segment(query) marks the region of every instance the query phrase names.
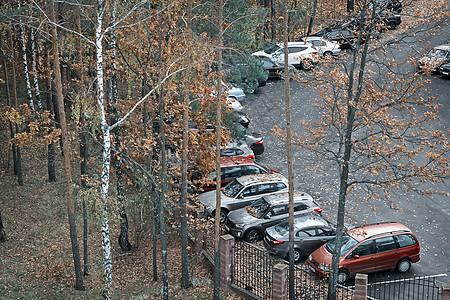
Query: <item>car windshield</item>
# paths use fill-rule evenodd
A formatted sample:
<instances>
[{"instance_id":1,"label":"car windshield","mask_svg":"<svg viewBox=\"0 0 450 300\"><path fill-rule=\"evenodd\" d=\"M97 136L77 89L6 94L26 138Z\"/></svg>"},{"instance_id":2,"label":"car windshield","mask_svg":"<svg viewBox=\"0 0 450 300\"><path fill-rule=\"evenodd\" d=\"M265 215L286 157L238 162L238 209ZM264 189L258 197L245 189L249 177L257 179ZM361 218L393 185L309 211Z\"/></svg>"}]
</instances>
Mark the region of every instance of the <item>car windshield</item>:
<instances>
[{"instance_id":1,"label":"car windshield","mask_svg":"<svg viewBox=\"0 0 450 300\"><path fill-rule=\"evenodd\" d=\"M222 188L222 192L229 197L233 198L237 196L238 193L242 190L243 186L241 183L239 183L236 179L232 181L224 187Z\"/></svg>"},{"instance_id":2,"label":"car windshield","mask_svg":"<svg viewBox=\"0 0 450 300\"><path fill-rule=\"evenodd\" d=\"M280 49L280 46L276 45L273 45L268 48L263 51L268 54L272 54L273 53L279 49Z\"/></svg>"},{"instance_id":3,"label":"car windshield","mask_svg":"<svg viewBox=\"0 0 450 300\"><path fill-rule=\"evenodd\" d=\"M261 198L250 205L249 207L254 210L254 211L256 215L255 217L260 218L265 215L267 211L271 208L271 205L263 198Z\"/></svg>"},{"instance_id":4,"label":"car windshield","mask_svg":"<svg viewBox=\"0 0 450 300\"><path fill-rule=\"evenodd\" d=\"M429 55L433 57L445 58L445 57L447 53L447 51L440 49L434 49L430 51Z\"/></svg>"},{"instance_id":5,"label":"car windshield","mask_svg":"<svg viewBox=\"0 0 450 300\"><path fill-rule=\"evenodd\" d=\"M278 224L274 227L275 231L281 235L284 235L288 233L289 231L289 223L288 221L284 221Z\"/></svg>"},{"instance_id":6,"label":"car windshield","mask_svg":"<svg viewBox=\"0 0 450 300\"><path fill-rule=\"evenodd\" d=\"M340 256L343 256L349 251L356 245L359 243L356 240L350 236L346 234L344 234L342 238L342 245L341 249ZM326 248L329 253L333 254L336 244L336 238L327 243L325 248Z\"/></svg>"}]
</instances>

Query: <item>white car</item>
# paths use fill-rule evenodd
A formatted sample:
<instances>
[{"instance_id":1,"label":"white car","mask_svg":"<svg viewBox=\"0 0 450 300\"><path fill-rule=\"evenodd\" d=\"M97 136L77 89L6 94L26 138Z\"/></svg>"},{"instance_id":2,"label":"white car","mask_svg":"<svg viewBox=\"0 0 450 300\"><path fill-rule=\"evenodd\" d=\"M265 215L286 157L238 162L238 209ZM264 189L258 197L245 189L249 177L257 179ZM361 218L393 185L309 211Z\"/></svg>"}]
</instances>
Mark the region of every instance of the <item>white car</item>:
<instances>
[{"instance_id":1,"label":"white car","mask_svg":"<svg viewBox=\"0 0 450 300\"><path fill-rule=\"evenodd\" d=\"M241 103L234 98L228 96L226 100L226 103L228 107L237 111L239 111L238 112L243 110L243 107Z\"/></svg>"},{"instance_id":2,"label":"white car","mask_svg":"<svg viewBox=\"0 0 450 300\"><path fill-rule=\"evenodd\" d=\"M318 50L309 43L301 42L289 42L288 45L288 64L299 68L306 69L310 69L313 67L314 63L318 61ZM272 60L279 64L284 64L284 48L280 48L271 55Z\"/></svg>"},{"instance_id":3,"label":"white car","mask_svg":"<svg viewBox=\"0 0 450 300\"><path fill-rule=\"evenodd\" d=\"M260 59L263 58L271 58L273 53L275 53L275 52L283 47L283 43L277 43L263 50L262 50L252 53L252 57L253 56ZM289 43L288 44L289 46Z\"/></svg>"},{"instance_id":4,"label":"white car","mask_svg":"<svg viewBox=\"0 0 450 300\"><path fill-rule=\"evenodd\" d=\"M328 59L334 57L332 56L337 56L340 54L341 50L339 43L330 41L322 37L314 36L311 36L302 38L301 37L301 41L309 43L318 50L318 52L323 58Z\"/></svg>"}]
</instances>

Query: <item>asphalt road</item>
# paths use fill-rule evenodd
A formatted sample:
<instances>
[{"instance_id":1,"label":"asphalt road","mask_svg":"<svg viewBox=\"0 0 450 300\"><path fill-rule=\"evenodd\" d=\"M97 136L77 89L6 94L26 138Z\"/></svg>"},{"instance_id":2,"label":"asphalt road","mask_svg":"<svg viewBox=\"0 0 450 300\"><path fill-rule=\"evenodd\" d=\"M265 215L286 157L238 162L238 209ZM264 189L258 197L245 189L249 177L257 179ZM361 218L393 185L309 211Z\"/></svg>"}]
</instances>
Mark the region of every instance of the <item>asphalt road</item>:
<instances>
[{"instance_id":1,"label":"asphalt road","mask_svg":"<svg viewBox=\"0 0 450 300\"><path fill-rule=\"evenodd\" d=\"M428 275L446 274L449 276L436 278L439 283L450 283L450 253L449 249L450 227L450 205L449 198L441 195L421 196L414 193L404 193L393 191L395 203L391 204L384 200L368 202L359 202L350 197L347 202L347 220L360 224L387 221L395 221L407 225L418 237L421 247L421 260L412 266L410 273L421 276ZM264 136L265 152L257 160L278 170L287 176L286 143L271 135L275 127L285 128L285 113L284 80L274 80L258 90L254 99L249 99L244 102L244 109L251 121L249 131L259 132ZM336 169L318 160L319 172L308 171L305 166L305 162L313 160L308 151L294 144L293 153L294 189L308 192L323 205L324 214L334 221L337 209L338 173ZM313 120L318 116L311 104L314 98L318 97L315 91L296 82L291 79L291 99L292 129L294 133L301 132L300 120ZM434 95L442 106L439 113L440 119L432 124L433 128L439 129L448 133L450 118L450 78L445 78L439 75L429 76L429 91L423 91L424 96ZM446 24L441 32L428 40L432 46L447 43L450 39L450 26ZM404 48L393 52L392 56L400 59L417 50L421 46L416 44L408 50ZM435 187L449 193L448 187L441 185ZM421 52L428 52L424 48Z\"/></svg>"}]
</instances>

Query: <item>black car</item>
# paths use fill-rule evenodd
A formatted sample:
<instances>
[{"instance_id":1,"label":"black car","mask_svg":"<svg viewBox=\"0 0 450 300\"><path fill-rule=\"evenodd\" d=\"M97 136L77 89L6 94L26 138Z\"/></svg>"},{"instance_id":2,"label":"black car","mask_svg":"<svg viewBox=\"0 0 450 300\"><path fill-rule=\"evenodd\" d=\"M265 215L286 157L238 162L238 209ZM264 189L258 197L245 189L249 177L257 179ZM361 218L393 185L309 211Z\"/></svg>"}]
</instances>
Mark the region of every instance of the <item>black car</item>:
<instances>
[{"instance_id":1,"label":"black car","mask_svg":"<svg viewBox=\"0 0 450 300\"><path fill-rule=\"evenodd\" d=\"M358 32L352 29L343 28L339 28L337 27L325 29L318 32L313 35L323 37L331 41L336 42L340 44L341 49L354 49L358 38ZM364 42L364 39L361 41Z\"/></svg>"},{"instance_id":2,"label":"black car","mask_svg":"<svg viewBox=\"0 0 450 300\"><path fill-rule=\"evenodd\" d=\"M442 64L439 68L439 72L443 75L446 76L450 76L450 63L444 63L446 64Z\"/></svg>"}]
</instances>

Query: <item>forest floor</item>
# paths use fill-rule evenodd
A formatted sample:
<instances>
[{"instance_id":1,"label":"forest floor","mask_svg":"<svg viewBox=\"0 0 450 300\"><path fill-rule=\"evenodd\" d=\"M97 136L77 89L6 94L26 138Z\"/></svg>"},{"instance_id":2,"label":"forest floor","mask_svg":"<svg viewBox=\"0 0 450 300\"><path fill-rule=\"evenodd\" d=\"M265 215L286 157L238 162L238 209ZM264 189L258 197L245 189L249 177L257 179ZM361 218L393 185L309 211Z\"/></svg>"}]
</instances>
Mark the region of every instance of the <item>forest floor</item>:
<instances>
[{"instance_id":1,"label":"forest floor","mask_svg":"<svg viewBox=\"0 0 450 300\"><path fill-rule=\"evenodd\" d=\"M22 163L24 171L24 186L19 186L13 172L11 154L7 136L8 131L6 126L4 122L0 126L0 208L8 241L0 244L0 299L100 299L102 290L102 261L100 219L94 212L90 212L88 241L89 249L89 276L83 276L86 291L78 291L74 289L75 279L67 216L67 205L64 192L63 170L61 155L57 155L57 183L47 182L47 162L45 146L32 144L22 147ZM130 241L134 246L133 250L126 252L121 251L117 242L119 229L117 217L111 216L110 222L113 265L113 299L145 299L162 298L161 252L159 244L157 251L157 262L158 280L153 282L152 245L152 235L147 222L142 225L139 209L130 210L129 216L130 228ZM211 299L213 291L213 279L211 267L201 254L190 251L189 264L190 281L193 286L186 290L181 290L181 252L178 222L168 222L168 262L170 299ZM81 258L83 259L83 233L81 204L79 199L76 203L77 227ZM222 297L228 299L239 298L231 294L222 293ZM77 165L73 164L73 173L77 172ZM75 173L74 182L79 179Z\"/></svg>"}]
</instances>

